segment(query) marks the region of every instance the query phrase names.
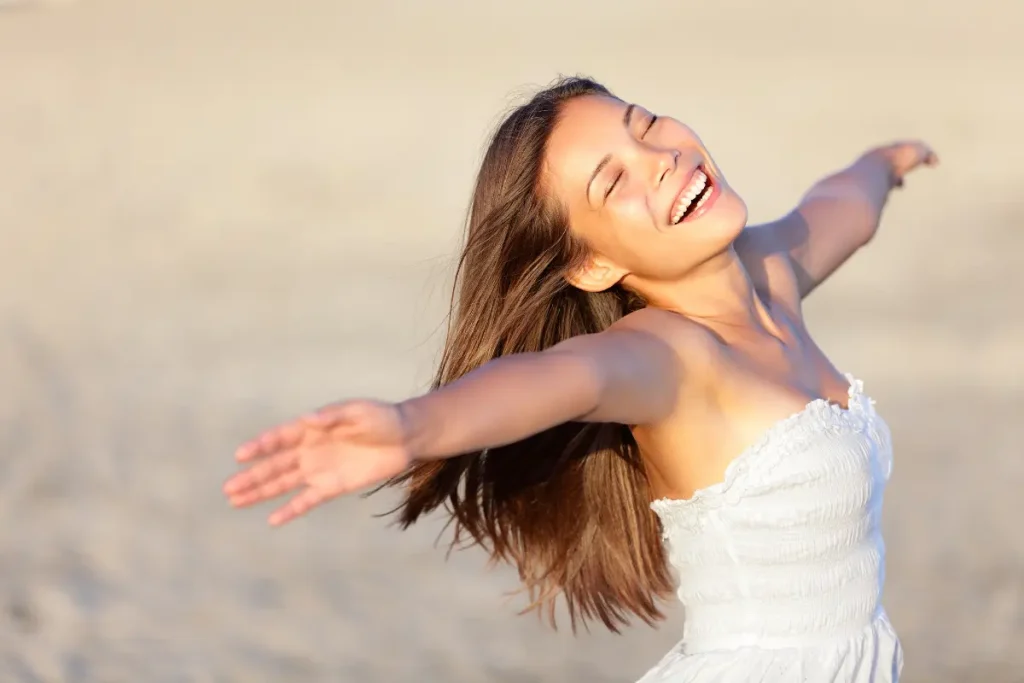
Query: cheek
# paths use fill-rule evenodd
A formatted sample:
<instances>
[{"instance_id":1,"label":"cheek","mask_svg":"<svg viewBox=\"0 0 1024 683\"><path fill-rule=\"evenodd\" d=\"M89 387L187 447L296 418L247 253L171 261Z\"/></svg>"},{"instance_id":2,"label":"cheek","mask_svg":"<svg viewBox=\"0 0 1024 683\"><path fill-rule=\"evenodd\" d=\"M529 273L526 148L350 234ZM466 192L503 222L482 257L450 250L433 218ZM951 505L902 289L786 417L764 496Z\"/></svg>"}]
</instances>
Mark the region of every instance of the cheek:
<instances>
[{"instance_id":1,"label":"cheek","mask_svg":"<svg viewBox=\"0 0 1024 683\"><path fill-rule=\"evenodd\" d=\"M615 219L625 227L635 229L643 227L650 227L653 223L652 208L650 204L650 197L646 189L638 184L631 184L629 188L616 198L614 209Z\"/></svg>"},{"instance_id":2,"label":"cheek","mask_svg":"<svg viewBox=\"0 0 1024 683\"><path fill-rule=\"evenodd\" d=\"M609 232L614 245L614 255L621 265L632 271L642 271L649 267L652 262L657 262L666 249L666 236L654 221L646 196L641 195L622 202L614 218L614 222Z\"/></svg>"},{"instance_id":3,"label":"cheek","mask_svg":"<svg viewBox=\"0 0 1024 683\"><path fill-rule=\"evenodd\" d=\"M643 200L628 200L621 196L613 209L605 211L603 215L585 224L581 224L575 231L586 243L593 250L621 267L632 270L636 264L637 258L649 249L649 244L652 239L652 225Z\"/></svg>"},{"instance_id":4,"label":"cheek","mask_svg":"<svg viewBox=\"0 0 1024 683\"><path fill-rule=\"evenodd\" d=\"M617 247L615 236L616 232L610 222L588 211L570 221L570 229L574 236L584 242L589 250L604 256L608 256L616 251Z\"/></svg>"},{"instance_id":5,"label":"cheek","mask_svg":"<svg viewBox=\"0 0 1024 683\"><path fill-rule=\"evenodd\" d=\"M705 144L698 134L688 127L684 126L687 135L692 143L697 145L701 151L706 163L715 176L724 179L720 168L714 160Z\"/></svg>"},{"instance_id":6,"label":"cheek","mask_svg":"<svg viewBox=\"0 0 1024 683\"><path fill-rule=\"evenodd\" d=\"M635 256L649 251L652 242L657 242L658 238L645 197L621 197L613 212L609 212L605 223L604 238L608 247L607 255L620 261L620 265L634 265Z\"/></svg>"},{"instance_id":7,"label":"cheek","mask_svg":"<svg viewBox=\"0 0 1024 683\"><path fill-rule=\"evenodd\" d=\"M714 176L724 181L724 177L721 171L717 164L705 148L705 154L706 163Z\"/></svg>"},{"instance_id":8,"label":"cheek","mask_svg":"<svg viewBox=\"0 0 1024 683\"><path fill-rule=\"evenodd\" d=\"M715 161L706 146L697 137L697 142L699 145L706 164L712 172L717 178L725 180L720 168Z\"/></svg>"}]
</instances>

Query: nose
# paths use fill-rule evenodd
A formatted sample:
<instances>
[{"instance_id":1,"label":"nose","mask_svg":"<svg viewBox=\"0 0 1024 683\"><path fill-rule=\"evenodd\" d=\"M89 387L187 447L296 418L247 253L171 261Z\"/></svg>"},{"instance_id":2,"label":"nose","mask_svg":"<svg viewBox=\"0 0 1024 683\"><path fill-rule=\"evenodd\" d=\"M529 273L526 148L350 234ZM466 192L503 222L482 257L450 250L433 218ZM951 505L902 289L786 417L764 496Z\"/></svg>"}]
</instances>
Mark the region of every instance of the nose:
<instances>
[{"instance_id":1,"label":"nose","mask_svg":"<svg viewBox=\"0 0 1024 683\"><path fill-rule=\"evenodd\" d=\"M680 154L679 150L660 150L655 152L654 161L654 175L655 187L659 187L666 177L677 168Z\"/></svg>"}]
</instances>

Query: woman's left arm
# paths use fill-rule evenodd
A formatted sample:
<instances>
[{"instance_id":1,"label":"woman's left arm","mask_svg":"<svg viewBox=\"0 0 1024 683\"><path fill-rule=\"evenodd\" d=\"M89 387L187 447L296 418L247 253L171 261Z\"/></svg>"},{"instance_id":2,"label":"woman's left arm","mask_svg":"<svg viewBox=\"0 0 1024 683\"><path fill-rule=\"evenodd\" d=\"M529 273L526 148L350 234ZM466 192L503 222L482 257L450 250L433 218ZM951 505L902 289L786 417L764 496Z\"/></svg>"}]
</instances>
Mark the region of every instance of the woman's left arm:
<instances>
[{"instance_id":1,"label":"woman's left arm","mask_svg":"<svg viewBox=\"0 0 1024 683\"><path fill-rule=\"evenodd\" d=\"M775 248L787 254L797 279L800 297L804 298L874 236L890 191L902 185L905 174L923 165L934 166L939 161L933 151L923 142L901 142L869 150L848 167L815 183L794 210L779 220L754 228L771 242Z\"/></svg>"}]
</instances>

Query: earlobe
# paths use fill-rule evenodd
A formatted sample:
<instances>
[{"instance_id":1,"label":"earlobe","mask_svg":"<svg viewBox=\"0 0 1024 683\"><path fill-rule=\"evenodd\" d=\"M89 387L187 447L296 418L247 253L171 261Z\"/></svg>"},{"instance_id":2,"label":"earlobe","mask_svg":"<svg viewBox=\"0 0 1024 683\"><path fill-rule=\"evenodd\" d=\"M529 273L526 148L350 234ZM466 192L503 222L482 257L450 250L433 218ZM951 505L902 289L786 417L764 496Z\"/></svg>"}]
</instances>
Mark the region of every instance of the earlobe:
<instances>
[{"instance_id":1,"label":"earlobe","mask_svg":"<svg viewBox=\"0 0 1024 683\"><path fill-rule=\"evenodd\" d=\"M568 282L578 289L589 292L597 292L607 290L622 280L626 273L601 259L590 259L584 267L566 277Z\"/></svg>"}]
</instances>

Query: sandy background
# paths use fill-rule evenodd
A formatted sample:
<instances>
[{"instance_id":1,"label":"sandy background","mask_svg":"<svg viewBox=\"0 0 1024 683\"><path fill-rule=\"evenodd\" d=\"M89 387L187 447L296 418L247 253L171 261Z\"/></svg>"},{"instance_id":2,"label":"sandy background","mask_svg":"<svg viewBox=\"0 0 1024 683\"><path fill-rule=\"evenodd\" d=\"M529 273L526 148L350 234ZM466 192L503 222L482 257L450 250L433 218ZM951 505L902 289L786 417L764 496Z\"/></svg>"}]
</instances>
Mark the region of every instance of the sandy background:
<instances>
[{"instance_id":1,"label":"sandy background","mask_svg":"<svg viewBox=\"0 0 1024 683\"><path fill-rule=\"evenodd\" d=\"M1024 11L1003 1L705 2L324 0L68 0L6 3L0 11L0 680L22 682L463 682L632 681L679 638L680 610L657 632L640 625L623 636L553 634L502 595L517 584L509 570L485 571L479 552L445 556L433 547L438 521L401 535L373 516L392 502L385 497L339 501L284 531L267 530L264 509L232 513L218 494L235 443L267 425L333 399L360 394L395 399L424 388L432 370L462 216L486 133L514 96L567 71L594 74L623 96L693 123L750 206L754 220L778 216L818 176L849 161L866 146L906 135L930 139L944 159L941 171L918 174L889 208L880 238L808 302L812 328L839 365L864 379L893 426L898 461L886 508L889 560L886 605L905 642L909 682L1024 681L1024 456L1024 321L1018 265L1024 249L1024 45L1019 38Z\"/></svg>"}]
</instances>

